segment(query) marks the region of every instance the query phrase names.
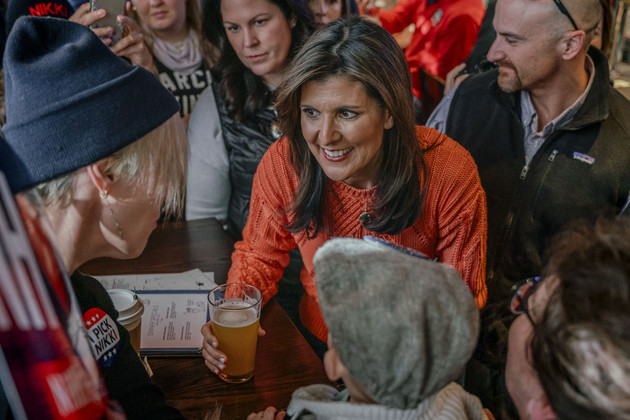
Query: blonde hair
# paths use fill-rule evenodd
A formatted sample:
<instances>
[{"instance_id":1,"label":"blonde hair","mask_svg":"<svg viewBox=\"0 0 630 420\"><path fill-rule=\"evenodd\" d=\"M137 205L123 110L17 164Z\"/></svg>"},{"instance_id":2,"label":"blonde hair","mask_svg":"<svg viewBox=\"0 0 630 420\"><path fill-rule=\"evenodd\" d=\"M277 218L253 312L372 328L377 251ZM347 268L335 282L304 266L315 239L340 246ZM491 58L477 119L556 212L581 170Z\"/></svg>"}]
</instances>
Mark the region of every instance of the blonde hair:
<instances>
[{"instance_id":1,"label":"blonde hair","mask_svg":"<svg viewBox=\"0 0 630 420\"><path fill-rule=\"evenodd\" d=\"M114 176L115 179L122 178L130 181L139 194L148 194L156 203L161 203L166 217L174 216L180 218L183 212L187 166L187 140L185 127L178 113L174 115L162 124L143 137L111 155L103 169L106 174ZM78 171L74 171L38 185L29 191L29 195L39 201L43 206L47 207L54 203L66 204L72 200L72 188Z\"/></svg>"},{"instance_id":2,"label":"blonde hair","mask_svg":"<svg viewBox=\"0 0 630 420\"><path fill-rule=\"evenodd\" d=\"M202 31L202 8L200 0L186 0L186 26L195 32L199 40L199 49L203 59L211 68L218 58L218 50L207 40ZM153 31L141 18L135 9L136 8L132 8L130 14L133 19L139 23L143 33L146 45L153 56L153 51L154 37L157 36Z\"/></svg>"}]
</instances>

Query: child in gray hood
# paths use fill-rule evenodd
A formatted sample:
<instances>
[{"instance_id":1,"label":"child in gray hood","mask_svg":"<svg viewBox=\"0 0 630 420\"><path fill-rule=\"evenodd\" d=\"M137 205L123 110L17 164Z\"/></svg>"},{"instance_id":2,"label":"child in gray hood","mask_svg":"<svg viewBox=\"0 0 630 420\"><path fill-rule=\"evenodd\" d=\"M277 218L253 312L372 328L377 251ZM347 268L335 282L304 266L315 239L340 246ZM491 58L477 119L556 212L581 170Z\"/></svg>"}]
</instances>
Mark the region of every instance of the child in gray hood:
<instances>
[{"instance_id":1,"label":"child in gray hood","mask_svg":"<svg viewBox=\"0 0 630 420\"><path fill-rule=\"evenodd\" d=\"M329 330L328 341L329 350L324 357L325 372L331 381L343 380L347 388L340 392L328 385L313 385L295 390L285 416L295 419L408 419L480 420L493 419L489 412L484 411L478 398L466 392L454 381L460 376L476 345L479 328L479 313L472 294L456 270L448 265L432 261L412 250L400 249L382 240L366 237L366 239L342 238L330 240L317 251L314 262L320 306ZM247 418L280 419L285 415L269 409L259 413L253 413Z\"/></svg>"}]
</instances>

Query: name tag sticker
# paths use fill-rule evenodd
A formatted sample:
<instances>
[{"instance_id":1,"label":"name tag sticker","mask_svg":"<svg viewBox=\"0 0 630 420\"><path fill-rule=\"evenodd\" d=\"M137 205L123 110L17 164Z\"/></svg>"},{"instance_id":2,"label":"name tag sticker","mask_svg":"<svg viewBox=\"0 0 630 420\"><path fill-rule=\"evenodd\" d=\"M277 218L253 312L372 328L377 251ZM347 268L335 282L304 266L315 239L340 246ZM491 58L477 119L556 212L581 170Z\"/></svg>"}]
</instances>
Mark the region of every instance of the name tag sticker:
<instances>
[{"instance_id":1,"label":"name tag sticker","mask_svg":"<svg viewBox=\"0 0 630 420\"><path fill-rule=\"evenodd\" d=\"M573 152L573 159L578 160L587 164L591 165L595 162L595 158L592 157L588 155L577 152Z\"/></svg>"}]
</instances>

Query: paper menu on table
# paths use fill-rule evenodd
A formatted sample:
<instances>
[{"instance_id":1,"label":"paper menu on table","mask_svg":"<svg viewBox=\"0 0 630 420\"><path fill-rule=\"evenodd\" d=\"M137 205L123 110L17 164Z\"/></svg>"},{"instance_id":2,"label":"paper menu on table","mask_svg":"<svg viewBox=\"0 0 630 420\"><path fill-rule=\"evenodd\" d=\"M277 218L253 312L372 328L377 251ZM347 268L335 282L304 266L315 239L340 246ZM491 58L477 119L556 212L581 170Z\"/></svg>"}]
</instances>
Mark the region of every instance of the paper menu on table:
<instances>
[{"instance_id":1,"label":"paper menu on table","mask_svg":"<svg viewBox=\"0 0 630 420\"><path fill-rule=\"evenodd\" d=\"M178 273L169 273L125 275L96 276L106 289L120 289L135 290L144 303L144 312L142 316L141 339L141 355L189 356L197 354L202 341L201 328L209 319L207 296L208 291L215 287L214 272L204 273L198 269Z\"/></svg>"},{"instance_id":2,"label":"paper menu on table","mask_svg":"<svg viewBox=\"0 0 630 420\"><path fill-rule=\"evenodd\" d=\"M202 341L201 328L209 319L207 291L194 290L182 291L150 291L146 290L137 292L144 304L144 312L142 316L141 339L141 355L186 355L199 354L198 350Z\"/></svg>"},{"instance_id":3,"label":"paper menu on table","mask_svg":"<svg viewBox=\"0 0 630 420\"><path fill-rule=\"evenodd\" d=\"M199 268L185 272L177 273L143 274L123 275L95 276L103 285L107 289L123 289L140 291L143 290L203 290L208 291L215 287L214 276L214 272L202 272Z\"/></svg>"}]
</instances>

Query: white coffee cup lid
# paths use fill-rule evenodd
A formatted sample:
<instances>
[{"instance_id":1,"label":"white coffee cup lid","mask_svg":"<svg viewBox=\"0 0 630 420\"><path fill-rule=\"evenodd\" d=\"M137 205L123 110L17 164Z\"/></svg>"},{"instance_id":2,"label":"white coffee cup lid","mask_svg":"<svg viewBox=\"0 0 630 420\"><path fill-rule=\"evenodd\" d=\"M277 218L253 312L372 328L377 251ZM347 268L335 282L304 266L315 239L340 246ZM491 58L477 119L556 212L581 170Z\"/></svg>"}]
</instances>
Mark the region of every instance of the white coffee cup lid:
<instances>
[{"instance_id":1,"label":"white coffee cup lid","mask_svg":"<svg viewBox=\"0 0 630 420\"><path fill-rule=\"evenodd\" d=\"M114 304L114 306L119 313L118 322L124 323L127 319L141 316L144 311L144 306L142 300L132 291L124 289L110 289L108 292Z\"/></svg>"}]
</instances>

